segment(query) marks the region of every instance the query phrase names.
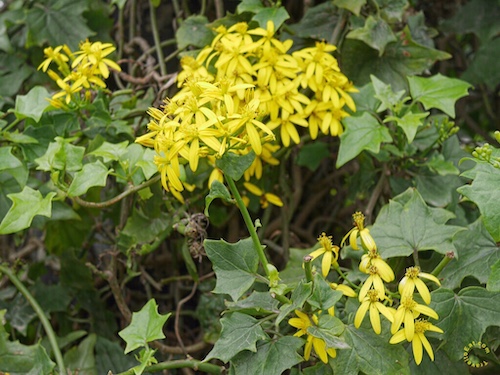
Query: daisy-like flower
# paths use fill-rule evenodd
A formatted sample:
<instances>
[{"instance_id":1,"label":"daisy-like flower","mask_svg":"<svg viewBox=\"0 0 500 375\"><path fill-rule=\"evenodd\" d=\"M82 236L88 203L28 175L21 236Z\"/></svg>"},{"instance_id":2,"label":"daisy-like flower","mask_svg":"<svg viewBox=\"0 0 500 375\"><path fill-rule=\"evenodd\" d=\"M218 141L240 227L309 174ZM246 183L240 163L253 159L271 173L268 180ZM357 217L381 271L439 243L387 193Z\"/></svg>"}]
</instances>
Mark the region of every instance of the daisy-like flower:
<instances>
[{"instance_id":1,"label":"daisy-like flower","mask_svg":"<svg viewBox=\"0 0 500 375\"><path fill-rule=\"evenodd\" d=\"M355 291L350 287L349 286L344 284L330 283L330 287L334 290L337 290L342 292L344 296L351 297L356 297L357 295Z\"/></svg>"},{"instance_id":2,"label":"daisy-like flower","mask_svg":"<svg viewBox=\"0 0 500 375\"><path fill-rule=\"evenodd\" d=\"M423 278L434 282L440 286L440 282L434 275L426 273L420 271L420 267L410 267L406 269L405 275L402 279L399 284L398 289L401 296L406 295L413 295L414 289L416 287L420 295L426 304L430 304L431 300L429 289L426 285L420 278Z\"/></svg>"},{"instance_id":3,"label":"daisy-like flower","mask_svg":"<svg viewBox=\"0 0 500 375\"><path fill-rule=\"evenodd\" d=\"M350 245L354 250L358 250L359 248L356 241L358 237L360 237L363 248L367 250L377 250L376 244L374 240L370 234L368 228L364 228L364 223L365 217L362 213L358 211L352 215L354 223L354 227L345 235L341 243L343 247L348 237Z\"/></svg>"},{"instance_id":4,"label":"daisy-like flower","mask_svg":"<svg viewBox=\"0 0 500 375\"><path fill-rule=\"evenodd\" d=\"M399 306L394 316L394 320L391 326L391 333L394 334L398 331L402 323L404 323L404 333L406 338L409 342L413 340L415 332L415 319L419 317L420 314L423 314L434 319L439 319L438 314L434 310L427 306L419 304L415 301L414 301L412 296L402 296Z\"/></svg>"},{"instance_id":5,"label":"daisy-like flower","mask_svg":"<svg viewBox=\"0 0 500 375\"><path fill-rule=\"evenodd\" d=\"M322 262L322 274L325 278L327 276L331 267L333 263L337 261L338 257L339 247L332 244L332 236L327 236L324 232L318 237L318 241L321 246L320 248L314 251L309 254L313 260L323 255Z\"/></svg>"},{"instance_id":6,"label":"daisy-like flower","mask_svg":"<svg viewBox=\"0 0 500 375\"><path fill-rule=\"evenodd\" d=\"M415 363L418 365L422 362L423 352L422 346L426 351L433 362L434 360L434 354L431 346L429 342L425 336L425 332L428 331L443 333L443 330L437 327L430 323L426 320L419 319L415 321L414 327L414 331L413 340L411 340L413 353L415 359ZM406 329L401 329L396 333L392 336L389 342L392 344L397 344L407 339Z\"/></svg>"},{"instance_id":7,"label":"daisy-like flower","mask_svg":"<svg viewBox=\"0 0 500 375\"><path fill-rule=\"evenodd\" d=\"M368 292L372 287L379 292L380 296L385 295L385 289L379 269L375 266L370 266L367 271L369 275L363 284L359 292L359 296L358 297L360 302L363 301Z\"/></svg>"},{"instance_id":8,"label":"daisy-like flower","mask_svg":"<svg viewBox=\"0 0 500 375\"><path fill-rule=\"evenodd\" d=\"M385 282L391 282L396 278L392 269L381 257L376 251L369 251L368 253L364 254L361 258L359 266L360 271L364 273L371 274L373 273L373 267L375 267L376 271L379 275Z\"/></svg>"},{"instance_id":9,"label":"daisy-like flower","mask_svg":"<svg viewBox=\"0 0 500 375\"><path fill-rule=\"evenodd\" d=\"M251 193L259 197L260 199L260 203L262 208L267 208L269 205L269 203L279 207L283 207L283 203L277 195L263 191L262 189L253 184L248 182L244 182L244 187Z\"/></svg>"},{"instance_id":10,"label":"daisy-like flower","mask_svg":"<svg viewBox=\"0 0 500 375\"><path fill-rule=\"evenodd\" d=\"M318 324L318 319L316 315L310 317L306 314L298 310L295 310L295 314L299 317L289 319L288 323L293 327L299 330L293 335L299 337L307 335L306 343L304 349L304 356L305 360L309 360L312 348L321 360L321 361L328 364L328 356L335 358L336 356L336 350L333 348L326 348L326 344L324 340L308 333L307 328Z\"/></svg>"},{"instance_id":11,"label":"daisy-like flower","mask_svg":"<svg viewBox=\"0 0 500 375\"><path fill-rule=\"evenodd\" d=\"M356 313L354 323L355 327L359 328L368 310L369 310L370 321L373 329L376 334L380 334L381 332L380 314L384 315L390 322L394 322L394 314L392 310L384 305L379 301L385 299L385 294L381 295L378 290L374 289L370 289L366 295L363 299L361 304Z\"/></svg>"},{"instance_id":12,"label":"daisy-like flower","mask_svg":"<svg viewBox=\"0 0 500 375\"><path fill-rule=\"evenodd\" d=\"M263 170L264 163L275 166L279 164L279 160L273 156L273 153L277 151L281 147L277 144L266 143L262 145L262 151L260 155L256 155L253 162L250 166L244 173L244 177L245 181L249 181L253 175L256 179L261 179Z\"/></svg>"},{"instance_id":13,"label":"daisy-like flower","mask_svg":"<svg viewBox=\"0 0 500 375\"><path fill-rule=\"evenodd\" d=\"M66 62L70 59L64 54L60 51L64 49L65 53L68 50L66 46L61 45L55 48L50 47L44 48L44 53L47 58L39 65L37 69L46 72L50 64L54 62L60 67L64 66Z\"/></svg>"},{"instance_id":14,"label":"daisy-like flower","mask_svg":"<svg viewBox=\"0 0 500 375\"><path fill-rule=\"evenodd\" d=\"M76 82L72 84L71 85L62 80L59 80L55 83L63 90L53 95L52 99L56 100L65 96L65 101L67 105L71 102L73 94L75 94L82 90L82 85L77 82Z\"/></svg>"},{"instance_id":15,"label":"daisy-like flower","mask_svg":"<svg viewBox=\"0 0 500 375\"><path fill-rule=\"evenodd\" d=\"M111 68L117 71L121 71L120 66L115 62L105 57L117 49L110 43L96 42L92 43L87 40L80 44L80 51L75 52L75 55L78 55L72 63L72 68L77 67L80 63L83 67L89 64L93 65L104 78L108 78L110 73L108 68Z\"/></svg>"}]
</instances>

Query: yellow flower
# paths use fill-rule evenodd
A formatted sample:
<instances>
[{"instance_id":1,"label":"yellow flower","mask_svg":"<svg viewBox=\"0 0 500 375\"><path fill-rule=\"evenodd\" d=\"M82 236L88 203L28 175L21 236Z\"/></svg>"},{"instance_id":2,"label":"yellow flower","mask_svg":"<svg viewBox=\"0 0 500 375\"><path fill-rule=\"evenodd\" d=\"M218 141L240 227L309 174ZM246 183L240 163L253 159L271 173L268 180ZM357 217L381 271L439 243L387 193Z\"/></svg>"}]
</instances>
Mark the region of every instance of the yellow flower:
<instances>
[{"instance_id":1,"label":"yellow flower","mask_svg":"<svg viewBox=\"0 0 500 375\"><path fill-rule=\"evenodd\" d=\"M350 287L349 286L344 284L330 283L330 287L334 290L337 290L342 292L344 296L351 297L356 297L357 295L355 291Z\"/></svg>"},{"instance_id":2,"label":"yellow flower","mask_svg":"<svg viewBox=\"0 0 500 375\"><path fill-rule=\"evenodd\" d=\"M44 49L44 53L47 58L39 65L37 69L46 72L51 62L55 62L60 67L64 66L69 59L65 54L61 53L61 51L65 46L61 45L53 49L52 47L48 47ZM66 50L67 46L65 49Z\"/></svg>"},{"instance_id":3,"label":"yellow flower","mask_svg":"<svg viewBox=\"0 0 500 375\"><path fill-rule=\"evenodd\" d=\"M327 276L332 265L337 261L338 257L339 247L332 244L332 236L327 236L324 232L318 237L318 241L321 246L320 248L314 251L309 254L313 260L323 255L322 262L322 274L325 278Z\"/></svg>"},{"instance_id":4,"label":"yellow flower","mask_svg":"<svg viewBox=\"0 0 500 375\"><path fill-rule=\"evenodd\" d=\"M105 78L109 78L109 71L108 67L118 71L122 71L119 65L113 61L105 57L112 53L116 48L110 43L96 42L92 43L87 40L80 44L80 51L75 52L75 55L78 55L72 63L72 68L74 68L81 64L82 66L86 66L89 64L95 67L99 74Z\"/></svg>"},{"instance_id":5,"label":"yellow flower","mask_svg":"<svg viewBox=\"0 0 500 375\"><path fill-rule=\"evenodd\" d=\"M372 287L379 292L380 296L385 296L385 288L380 274L378 268L374 266L370 266L367 271L369 275L363 284L359 292L358 298L360 302L363 301L368 292Z\"/></svg>"},{"instance_id":6,"label":"yellow flower","mask_svg":"<svg viewBox=\"0 0 500 375\"><path fill-rule=\"evenodd\" d=\"M263 164L266 163L274 166L279 164L279 160L273 156L273 153L277 151L281 147L277 144L266 143L262 145L262 150L261 154L255 156L254 160L250 166L244 173L244 177L245 181L249 181L253 175L256 179L261 179L263 170Z\"/></svg>"},{"instance_id":7,"label":"yellow flower","mask_svg":"<svg viewBox=\"0 0 500 375\"><path fill-rule=\"evenodd\" d=\"M296 114L292 114L292 115L285 111L283 111L280 117L273 121L268 122L268 127L273 130L279 127L280 129L281 141L284 146L287 147L290 145L290 140L297 144L300 143L300 137L298 132L295 126L298 125L303 127L307 127L308 123L304 115Z\"/></svg>"},{"instance_id":8,"label":"yellow flower","mask_svg":"<svg viewBox=\"0 0 500 375\"><path fill-rule=\"evenodd\" d=\"M283 203L279 197L274 194L265 192L260 188L255 185L248 182L244 182L244 187L251 193L259 197L260 199L260 203L262 208L267 208L269 204L270 203L276 206L281 207L283 206Z\"/></svg>"},{"instance_id":9,"label":"yellow flower","mask_svg":"<svg viewBox=\"0 0 500 375\"><path fill-rule=\"evenodd\" d=\"M367 311L369 310L370 321L373 329L376 334L380 334L381 332L380 313L384 315L391 323L394 319L394 313L387 307L379 301L385 299L385 295L381 295L378 290L372 289L368 291L356 313L354 323L355 327L359 328L365 316Z\"/></svg>"},{"instance_id":10,"label":"yellow flower","mask_svg":"<svg viewBox=\"0 0 500 375\"><path fill-rule=\"evenodd\" d=\"M316 87L321 85L324 77L324 71L327 69L333 69L339 72L338 61L329 53L336 50L336 47L330 44L323 42L316 42L315 47L311 47L302 49L293 53L293 56L297 59L301 59L304 72L301 82L303 88L309 86L314 92Z\"/></svg>"},{"instance_id":11,"label":"yellow flower","mask_svg":"<svg viewBox=\"0 0 500 375\"><path fill-rule=\"evenodd\" d=\"M434 354L431 346L429 342L425 336L425 331L431 331L441 333L444 331L425 320L419 319L415 321L414 328L414 333L412 341L411 339L412 345L413 353L417 366L421 363L423 355L423 351L422 346L426 351L433 362L434 360ZM401 329L396 333L392 336L389 342L392 344L397 344L408 338L405 332L405 329Z\"/></svg>"},{"instance_id":12,"label":"yellow flower","mask_svg":"<svg viewBox=\"0 0 500 375\"><path fill-rule=\"evenodd\" d=\"M323 363L328 363L328 356L335 358L336 356L336 350L333 348L326 348L326 344L324 340L319 338L312 335L307 332L307 328L312 326L318 324L318 319L316 315L312 315L312 317L310 317L306 314L298 310L295 310L295 314L299 317L289 319L288 323L293 327L299 330L293 335L299 337L307 334L306 344L304 350L304 356L305 360L309 360L311 351L314 346L315 352Z\"/></svg>"},{"instance_id":13,"label":"yellow flower","mask_svg":"<svg viewBox=\"0 0 500 375\"><path fill-rule=\"evenodd\" d=\"M413 296L402 296L401 299L400 304L394 316L394 320L391 326L391 333L394 334L398 331L402 323L404 323L404 333L407 341L412 341L415 333L415 323L414 321L421 313L437 320L439 318L437 313L434 310L427 306L419 304L413 300Z\"/></svg>"},{"instance_id":14,"label":"yellow flower","mask_svg":"<svg viewBox=\"0 0 500 375\"><path fill-rule=\"evenodd\" d=\"M360 262L359 267L360 271L364 273L371 274L374 272L378 273L381 278L386 282L390 282L394 280L395 276L393 271L391 267L386 263L376 251L370 251L363 255Z\"/></svg>"},{"instance_id":15,"label":"yellow flower","mask_svg":"<svg viewBox=\"0 0 500 375\"><path fill-rule=\"evenodd\" d=\"M356 239L360 236L363 248L368 251L373 250L377 250L376 244L374 240L370 234L368 228L364 228L364 223L365 217L362 213L358 211L352 215L354 223L354 227L345 235L341 243L342 247L348 237L350 245L354 250L358 250L359 248L357 245Z\"/></svg>"},{"instance_id":16,"label":"yellow flower","mask_svg":"<svg viewBox=\"0 0 500 375\"><path fill-rule=\"evenodd\" d=\"M52 99L56 100L57 99L62 97L65 96L65 100L66 104L68 104L72 101L73 94L77 93L82 90L82 86L76 82L70 85L62 80L59 80L55 83L63 90L53 95Z\"/></svg>"},{"instance_id":17,"label":"yellow flower","mask_svg":"<svg viewBox=\"0 0 500 375\"><path fill-rule=\"evenodd\" d=\"M428 279L434 282L439 285L441 285L438 279L434 275L426 273L421 272L419 267L408 267L406 271L405 275L400 282L398 289L401 296L406 295L413 295L415 286L426 304L430 304L431 300L430 292L428 288L425 284L420 278Z\"/></svg>"},{"instance_id":18,"label":"yellow flower","mask_svg":"<svg viewBox=\"0 0 500 375\"><path fill-rule=\"evenodd\" d=\"M271 53L271 49L274 48L278 50L279 52L284 53L290 48L286 43L282 42L274 37L275 31L275 26L273 22L269 20L266 25L266 29L261 28L257 28L249 31L248 33L252 35L261 36L261 38L255 42L245 47L243 51L254 51L260 49L262 50L262 55L268 55Z\"/></svg>"}]
</instances>

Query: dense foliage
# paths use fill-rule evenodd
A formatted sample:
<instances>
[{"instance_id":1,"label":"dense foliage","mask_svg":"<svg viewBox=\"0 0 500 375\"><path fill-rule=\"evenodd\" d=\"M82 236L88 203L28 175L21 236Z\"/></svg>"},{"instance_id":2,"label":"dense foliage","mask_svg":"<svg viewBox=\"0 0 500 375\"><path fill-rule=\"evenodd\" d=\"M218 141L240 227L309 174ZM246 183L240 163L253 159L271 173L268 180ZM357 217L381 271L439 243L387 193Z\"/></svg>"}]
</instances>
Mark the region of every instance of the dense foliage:
<instances>
[{"instance_id":1,"label":"dense foliage","mask_svg":"<svg viewBox=\"0 0 500 375\"><path fill-rule=\"evenodd\" d=\"M0 4L0 374L75 374L218 373L241 374L371 374L500 373L500 198L496 184L500 177L498 74L500 2L496 1L352 0L306 1L226 0L174 1L8 0Z\"/></svg>"}]
</instances>

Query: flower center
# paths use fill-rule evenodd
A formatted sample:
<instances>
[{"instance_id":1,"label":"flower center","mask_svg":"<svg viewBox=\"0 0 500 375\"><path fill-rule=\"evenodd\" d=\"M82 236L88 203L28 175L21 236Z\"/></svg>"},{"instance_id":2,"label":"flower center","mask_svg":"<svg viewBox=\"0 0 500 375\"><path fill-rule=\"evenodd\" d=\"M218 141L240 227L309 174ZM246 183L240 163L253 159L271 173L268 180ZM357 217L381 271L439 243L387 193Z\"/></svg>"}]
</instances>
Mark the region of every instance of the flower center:
<instances>
[{"instance_id":1,"label":"flower center","mask_svg":"<svg viewBox=\"0 0 500 375\"><path fill-rule=\"evenodd\" d=\"M417 304L413 299L412 296L404 296L401 301L401 307L402 305L404 309L409 310L413 310L414 308Z\"/></svg>"},{"instance_id":2,"label":"flower center","mask_svg":"<svg viewBox=\"0 0 500 375\"><path fill-rule=\"evenodd\" d=\"M415 322L415 333L423 333L429 329L430 323L427 322L429 321L418 319Z\"/></svg>"},{"instance_id":3,"label":"flower center","mask_svg":"<svg viewBox=\"0 0 500 375\"><path fill-rule=\"evenodd\" d=\"M406 269L406 271L405 276L412 279L416 279L417 278L419 273L420 273L420 268L418 267L410 267Z\"/></svg>"},{"instance_id":4,"label":"flower center","mask_svg":"<svg viewBox=\"0 0 500 375\"><path fill-rule=\"evenodd\" d=\"M371 303L374 303L379 301L379 292L377 290L373 289L372 289L367 292L368 299L369 298Z\"/></svg>"},{"instance_id":5,"label":"flower center","mask_svg":"<svg viewBox=\"0 0 500 375\"><path fill-rule=\"evenodd\" d=\"M318 237L318 241L320 244L325 250L326 251L333 251L332 236L326 236L326 233L324 232Z\"/></svg>"}]
</instances>

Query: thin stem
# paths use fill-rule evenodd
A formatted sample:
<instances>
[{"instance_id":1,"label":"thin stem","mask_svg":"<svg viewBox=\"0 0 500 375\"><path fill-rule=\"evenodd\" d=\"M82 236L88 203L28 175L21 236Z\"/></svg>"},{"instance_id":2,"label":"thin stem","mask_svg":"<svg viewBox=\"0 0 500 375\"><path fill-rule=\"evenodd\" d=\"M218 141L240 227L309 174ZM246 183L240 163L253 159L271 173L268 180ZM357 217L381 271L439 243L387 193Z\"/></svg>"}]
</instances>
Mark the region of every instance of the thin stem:
<instances>
[{"instance_id":1,"label":"thin stem","mask_svg":"<svg viewBox=\"0 0 500 375\"><path fill-rule=\"evenodd\" d=\"M251 237L261 263L267 276L269 277L268 261L264 252L264 250L260 241L255 227L251 219L249 212L244 203L233 179L226 175L225 177L231 192L241 213L243 218Z\"/></svg>"},{"instance_id":2,"label":"thin stem","mask_svg":"<svg viewBox=\"0 0 500 375\"><path fill-rule=\"evenodd\" d=\"M447 264L453 259L454 259L454 253L452 252L448 252L445 256L435 268L431 273L433 275L437 277Z\"/></svg>"},{"instance_id":3,"label":"thin stem","mask_svg":"<svg viewBox=\"0 0 500 375\"><path fill-rule=\"evenodd\" d=\"M162 362L154 365L148 366L145 368L145 372L160 372L164 370L176 369L183 368L190 368L197 371L204 372L212 374L221 374L222 370L221 367L213 364L207 363L202 362L197 360L192 359L190 360L178 360ZM135 373L133 369L130 369L126 371L115 375L134 375Z\"/></svg>"},{"instance_id":4,"label":"thin stem","mask_svg":"<svg viewBox=\"0 0 500 375\"><path fill-rule=\"evenodd\" d=\"M3 129L4 132L8 131L14 127L23 120L19 118L16 118L13 122Z\"/></svg>"},{"instance_id":5,"label":"thin stem","mask_svg":"<svg viewBox=\"0 0 500 375\"><path fill-rule=\"evenodd\" d=\"M160 180L161 176L159 175L139 185L131 187L115 197L103 202L91 202L83 200L78 197L71 198L77 203L82 206L92 208L104 208L115 204L124 198L155 183Z\"/></svg>"},{"instance_id":6,"label":"thin stem","mask_svg":"<svg viewBox=\"0 0 500 375\"><path fill-rule=\"evenodd\" d=\"M149 0L150 14L152 31L157 53L160 70L162 76L166 76L167 74L166 63L165 65L163 51L161 46L161 42L156 18L156 11L154 6L151 0Z\"/></svg>"},{"instance_id":7,"label":"thin stem","mask_svg":"<svg viewBox=\"0 0 500 375\"><path fill-rule=\"evenodd\" d=\"M0 265L0 273L4 273L26 299L30 304L40 320L44 328L50 343L53 353L61 374L67 374L62 354L57 343L56 335L47 317L42 309L34 297L30 293L24 285L12 271L11 269L3 265Z\"/></svg>"},{"instance_id":8,"label":"thin stem","mask_svg":"<svg viewBox=\"0 0 500 375\"><path fill-rule=\"evenodd\" d=\"M350 281L347 277L343 272L337 263L335 266L334 264L334 268L336 271L349 285L357 290L361 289L360 288L359 286Z\"/></svg>"},{"instance_id":9,"label":"thin stem","mask_svg":"<svg viewBox=\"0 0 500 375\"><path fill-rule=\"evenodd\" d=\"M312 262L313 258L309 255L305 255L303 259L304 263L304 268L307 282L313 282L312 267Z\"/></svg>"}]
</instances>

